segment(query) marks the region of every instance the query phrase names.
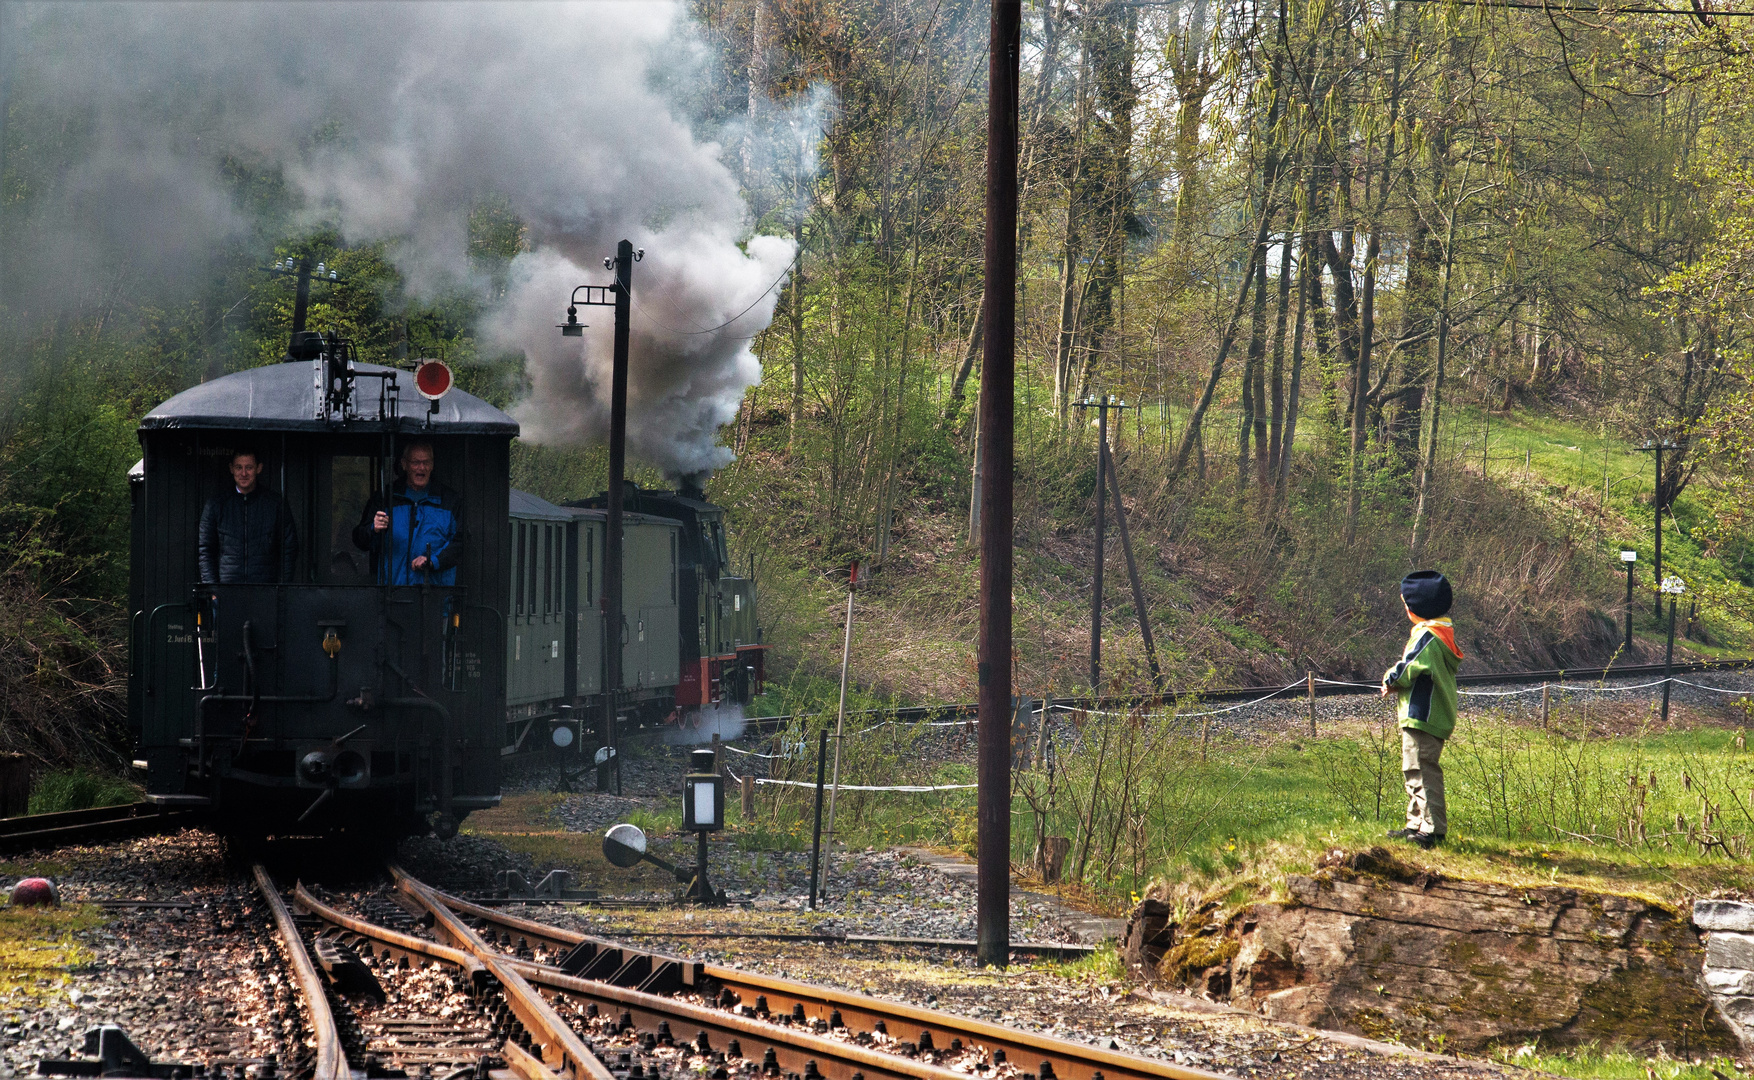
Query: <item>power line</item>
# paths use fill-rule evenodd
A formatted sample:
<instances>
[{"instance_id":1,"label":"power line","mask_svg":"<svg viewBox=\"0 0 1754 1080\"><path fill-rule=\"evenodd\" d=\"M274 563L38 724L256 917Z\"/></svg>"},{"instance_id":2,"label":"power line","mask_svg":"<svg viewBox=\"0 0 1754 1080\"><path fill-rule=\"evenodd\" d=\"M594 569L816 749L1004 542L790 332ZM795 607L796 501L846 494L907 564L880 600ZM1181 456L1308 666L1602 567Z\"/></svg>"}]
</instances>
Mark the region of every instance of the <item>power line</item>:
<instances>
[{"instance_id":1,"label":"power line","mask_svg":"<svg viewBox=\"0 0 1754 1080\"><path fill-rule=\"evenodd\" d=\"M766 289L761 292L748 306L736 315L715 326L699 330L685 330L673 327L658 319L643 307L632 294L626 283L618 279L617 284L627 290L634 307L638 308L643 315L662 329L679 335L694 336L709 334L719 331L737 322L777 288L787 275L791 273L801 259L802 249L797 254Z\"/></svg>"},{"instance_id":2,"label":"power line","mask_svg":"<svg viewBox=\"0 0 1754 1080\"><path fill-rule=\"evenodd\" d=\"M1663 15L1698 18L1711 17L1754 17L1754 10L1740 10L1682 9L1663 7L1623 7L1579 6L1568 4L1550 4L1520 0L1394 0L1401 3L1414 3L1453 4L1460 7L1498 8L1547 12L1551 14L1576 14L1599 15L1634 14ZM1119 0L1119 7L1183 7L1186 0Z\"/></svg>"}]
</instances>

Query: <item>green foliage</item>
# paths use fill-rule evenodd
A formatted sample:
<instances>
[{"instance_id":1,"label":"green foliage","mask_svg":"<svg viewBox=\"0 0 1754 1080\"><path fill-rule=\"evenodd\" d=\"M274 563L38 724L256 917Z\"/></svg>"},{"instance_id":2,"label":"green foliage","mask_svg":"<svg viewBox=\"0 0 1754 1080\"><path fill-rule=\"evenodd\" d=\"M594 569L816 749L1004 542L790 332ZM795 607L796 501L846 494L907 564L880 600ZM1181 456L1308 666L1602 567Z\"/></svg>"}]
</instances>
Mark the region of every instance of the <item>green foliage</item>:
<instances>
[{"instance_id":1,"label":"green foliage","mask_svg":"<svg viewBox=\"0 0 1754 1080\"><path fill-rule=\"evenodd\" d=\"M133 785L114 777L83 770L54 771L38 779L33 789L29 806L29 813L50 813L126 804L139 801L139 791Z\"/></svg>"}]
</instances>

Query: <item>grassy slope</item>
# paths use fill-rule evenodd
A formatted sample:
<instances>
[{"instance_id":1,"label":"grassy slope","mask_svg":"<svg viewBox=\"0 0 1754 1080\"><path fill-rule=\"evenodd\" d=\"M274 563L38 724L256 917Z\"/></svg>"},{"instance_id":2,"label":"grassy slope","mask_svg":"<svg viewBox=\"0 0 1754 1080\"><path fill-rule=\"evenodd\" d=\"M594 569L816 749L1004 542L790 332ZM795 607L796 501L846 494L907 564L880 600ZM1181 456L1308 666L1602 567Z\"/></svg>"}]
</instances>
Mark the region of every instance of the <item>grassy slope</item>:
<instances>
[{"instance_id":1,"label":"grassy slope","mask_svg":"<svg viewBox=\"0 0 1754 1080\"><path fill-rule=\"evenodd\" d=\"M1408 479L1387 474L1369 483L1358 543L1340 544L1337 511L1345 496L1332 478L1301 472L1285 533L1273 541L1226 495L1230 465L1214 450L1210 486L1191 502L1152 489L1163 462L1144 444L1123 469L1133 536L1164 667L1176 687L1292 681L1306 671L1368 677L1399 650L1402 626L1392 590L1406 566ZM1449 483L1431 558L1459 582L1458 623L1475 670L1584 666L1613 661L1620 636L1624 579L1615 553L1624 545L1640 552L1634 662L1660 660L1662 628L1647 606L1651 547L1649 457L1580 423L1547 417L1491 418L1461 410L1445 428ZM915 500L901 509L891 562L859 595L851 678L871 698L916 703L972 699L976 561L966 545L966 496L954 492ZM824 553L797 528L807 516L782 454L753 445L735 476L715 484L721 499L747 509L733 534L743 545L762 547L763 620L776 647L771 670L791 687L758 706L767 713L832 703L842 637L845 573L823 573ZM1064 461L1038 466L1037 493L1020 479L1014 623L1020 688L1035 695L1078 691L1088 684L1089 600L1094 553L1089 453L1069 452ZM1743 613L1754 609L1754 592L1732 575L1750 573L1745 552L1729 571L1691 535L1705 512L1699 479L1665 520L1664 568L1714 592L1695 639L1677 645L1701 655L1742 654L1754 639ZM1111 690L1146 686L1144 654L1118 541L1110 527L1104 659ZM1603 462L1614 485L1603 506Z\"/></svg>"}]
</instances>

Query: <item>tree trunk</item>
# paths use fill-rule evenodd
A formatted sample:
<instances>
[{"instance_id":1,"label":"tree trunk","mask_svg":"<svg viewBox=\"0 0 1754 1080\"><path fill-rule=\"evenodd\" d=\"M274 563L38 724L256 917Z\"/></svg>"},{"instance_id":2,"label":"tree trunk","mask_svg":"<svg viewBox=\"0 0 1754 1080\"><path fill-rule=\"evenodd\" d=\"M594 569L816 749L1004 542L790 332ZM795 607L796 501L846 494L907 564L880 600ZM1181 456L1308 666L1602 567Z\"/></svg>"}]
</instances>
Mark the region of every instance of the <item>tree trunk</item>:
<instances>
[{"instance_id":1,"label":"tree trunk","mask_svg":"<svg viewBox=\"0 0 1754 1080\"><path fill-rule=\"evenodd\" d=\"M802 418L805 386L803 296L806 285L803 257L803 226L801 209L798 220L794 222L794 239L797 261L790 284L791 300L789 307L792 343L792 381L788 441L788 454L795 453L798 447Z\"/></svg>"},{"instance_id":2,"label":"tree trunk","mask_svg":"<svg viewBox=\"0 0 1754 1080\"><path fill-rule=\"evenodd\" d=\"M1054 408L1063 427L1069 414L1073 389L1072 371L1073 349L1075 332L1076 253L1077 243L1076 218L1076 200L1069 185L1067 204L1067 221L1061 249L1062 275L1060 286L1061 297L1055 359Z\"/></svg>"},{"instance_id":3,"label":"tree trunk","mask_svg":"<svg viewBox=\"0 0 1754 1080\"><path fill-rule=\"evenodd\" d=\"M1380 230L1373 226L1367 241L1366 258L1359 308L1359 337L1351 423L1348 500L1345 527L1345 540L1349 545L1355 537L1357 518L1361 503L1364 448L1366 436L1366 418L1370 396L1370 369L1374 326L1375 267L1380 251Z\"/></svg>"},{"instance_id":4,"label":"tree trunk","mask_svg":"<svg viewBox=\"0 0 1754 1080\"><path fill-rule=\"evenodd\" d=\"M976 358L980 352L984 324L985 306L984 292L978 303L963 352L963 356L953 380L948 401L945 408L945 415L948 420L958 412L965 393L966 382L972 372Z\"/></svg>"},{"instance_id":5,"label":"tree trunk","mask_svg":"<svg viewBox=\"0 0 1754 1080\"><path fill-rule=\"evenodd\" d=\"M1204 414L1210 406L1217 385L1222 376L1228 354L1233 346L1239 324L1248 303L1254 279L1254 264L1261 251L1270 222L1270 214L1277 177L1268 187L1263 200L1263 208L1250 251L1249 266L1245 269L1239 291L1206 382L1187 423L1174 461L1166 478L1166 486L1173 485L1185 469L1194 444L1199 438Z\"/></svg>"},{"instance_id":6,"label":"tree trunk","mask_svg":"<svg viewBox=\"0 0 1754 1080\"><path fill-rule=\"evenodd\" d=\"M1270 476L1278 477L1280 460L1284 452L1285 405L1284 366L1286 337L1291 295L1292 254L1294 234L1289 231L1283 237L1279 274L1276 313L1269 378L1270 404L1267 471Z\"/></svg>"},{"instance_id":7,"label":"tree trunk","mask_svg":"<svg viewBox=\"0 0 1754 1080\"><path fill-rule=\"evenodd\" d=\"M1299 416L1300 388L1303 363L1305 311L1319 280L1314 263L1314 239L1308 231L1306 219L1298 265L1299 279L1297 308L1293 334L1292 361L1284 434L1280 446L1274 493L1274 507L1284 506Z\"/></svg>"}]
</instances>

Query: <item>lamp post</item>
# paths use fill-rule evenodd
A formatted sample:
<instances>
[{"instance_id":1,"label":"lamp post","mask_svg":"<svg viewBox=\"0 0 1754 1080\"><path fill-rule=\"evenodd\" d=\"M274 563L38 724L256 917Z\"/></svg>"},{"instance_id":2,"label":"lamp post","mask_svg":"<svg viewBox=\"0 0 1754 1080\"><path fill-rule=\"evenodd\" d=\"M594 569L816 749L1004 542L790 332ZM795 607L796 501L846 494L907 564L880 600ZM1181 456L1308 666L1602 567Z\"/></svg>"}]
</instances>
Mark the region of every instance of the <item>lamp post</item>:
<instances>
[{"instance_id":1,"label":"lamp post","mask_svg":"<svg viewBox=\"0 0 1754 1080\"><path fill-rule=\"evenodd\" d=\"M1635 550L1621 550L1620 559L1625 566L1626 574L1625 635L1624 650L1630 652L1632 645L1632 622L1634 575L1637 554Z\"/></svg>"},{"instance_id":2,"label":"lamp post","mask_svg":"<svg viewBox=\"0 0 1754 1080\"><path fill-rule=\"evenodd\" d=\"M1637 449L1642 452L1654 453L1655 471L1653 494L1653 501L1655 532L1653 562L1653 581L1663 581L1662 574L1662 517L1663 513L1662 456L1664 451L1679 449L1678 443L1668 440L1648 440ZM1655 599L1655 613L1660 619L1662 612L1662 598L1660 592Z\"/></svg>"},{"instance_id":3,"label":"lamp post","mask_svg":"<svg viewBox=\"0 0 1754 1080\"><path fill-rule=\"evenodd\" d=\"M613 270L615 280L608 286L581 285L575 288L567 310L567 322L558 326L563 336L581 337L586 324L577 322L578 293L583 292L585 305L614 307L614 324L609 445L609 471L606 501L603 589L604 630L603 693L604 703L600 737L602 746L612 749L609 760L614 769L618 796L621 788L619 756L615 753L618 697L622 687L623 561L623 515L629 334L632 265L645 254L625 239L618 243L616 256L604 260L605 269ZM599 789L605 787L600 771Z\"/></svg>"},{"instance_id":4,"label":"lamp post","mask_svg":"<svg viewBox=\"0 0 1754 1080\"><path fill-rule=\"evenodd\" d=\"M1670 577L1662 580L1658 597L1659 613L1662 596L1666 594L1670 599L1669 617L1665 657L1662 706L1662 720L1666 723L1669 717L1672 659L1675 630L1676 609L1678 598L1685 590L1683 581L1677 577Z\"/></svg>"}]
</instances>

